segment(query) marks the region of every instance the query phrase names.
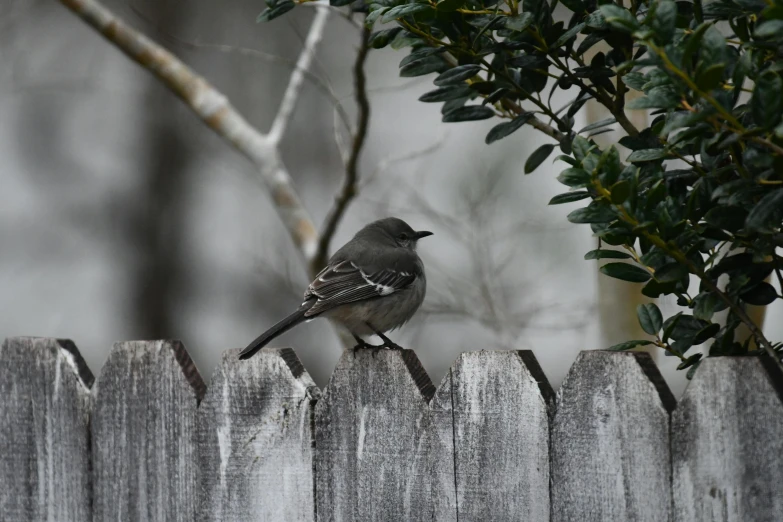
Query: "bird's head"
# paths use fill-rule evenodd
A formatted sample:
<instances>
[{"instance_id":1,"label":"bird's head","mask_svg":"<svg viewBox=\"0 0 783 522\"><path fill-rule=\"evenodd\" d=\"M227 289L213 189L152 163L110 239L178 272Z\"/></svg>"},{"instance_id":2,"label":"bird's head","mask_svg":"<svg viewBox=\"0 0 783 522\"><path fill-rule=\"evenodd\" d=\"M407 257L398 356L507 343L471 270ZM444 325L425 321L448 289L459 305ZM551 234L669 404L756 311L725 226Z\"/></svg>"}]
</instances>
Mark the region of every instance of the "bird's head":
<instances>
[{"instance_id":1,"label":"bird's head","mask_svg":"<svg viewBox=\"0 0 783 522\"><path fill-rule=\"evenodd\" d=\"M368 232L374 234L380 233L384 239L392 242L400 247L415 250L419 239L432 235L432 232L426 231L415 231L405 222L399 218L389 217L374 222L366 226L360 233Z\"/></svg>"}]
</instances>

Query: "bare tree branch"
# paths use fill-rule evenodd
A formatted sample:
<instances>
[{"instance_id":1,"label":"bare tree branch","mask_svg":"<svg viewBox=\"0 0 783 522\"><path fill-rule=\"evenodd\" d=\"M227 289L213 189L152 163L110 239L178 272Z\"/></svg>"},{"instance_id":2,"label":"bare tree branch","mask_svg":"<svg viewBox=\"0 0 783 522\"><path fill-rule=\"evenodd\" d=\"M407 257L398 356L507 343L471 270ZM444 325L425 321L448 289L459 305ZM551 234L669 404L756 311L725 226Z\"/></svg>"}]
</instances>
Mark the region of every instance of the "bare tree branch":
<instances>
[{"instance_id":1,"label":"bare tree branch","mask_svg":"<svg viewBox=\"0 0 783 522\"><path fill-rule=\"evenodd\" d=\"M208 126L251 160L266 185L278 213L308 267L316 251L319 240L318 233L309 214L302 204L293 186L293 182L282 161L275 141L266 135L262 134L245 120L228 101L226 97L169 52L127 24L95 0L61 0L62 3L131 58L152 73L188 105ZM300 85L304 73L295 71ZM279 135L286 125L282 123L277 126ZM312 49L307 54L307 64L312 56ZM290 114L292 106L285 110ZM314 22L322 19L317 16Z\"/></svg>"},{"instance_id":2,"label":"bare tree branch","mask_svg":"<svg viewBox=\"0 0 783 522\"><path fill-rule=\"evenodd\" d=\"M329 253L330 242L335 233L338 224L341 220L348 206L358 193L357 188L359 177L358 163L366 138L369 126L370 108L366 85L366 76L364 68L369 50L369 38L371 33L369 29L364 27L361 34L361 44L353 67L355 95L358 107L357 127L354 133L352 147L345 168L345 176L342 188L337 196L333 205L326 217L316 253L312 260L311 270L316 273L326 264Z\"/></svg>"},{"instance_id":3,"label":"bare tree branch","mask_svg":"<svg viewBox=\"0 0 783 522\"><path fill-rule=\"evenodd\" d=\"M312 22L295 68L290 77L288 86L285 92L277 114L267 136L273 144L279 143L296 105L305 76L305 71L309 71L316 46L320 43L329 12L327 8L321 6L316 9L316 14Z\"/></svg>"}]
</instances>

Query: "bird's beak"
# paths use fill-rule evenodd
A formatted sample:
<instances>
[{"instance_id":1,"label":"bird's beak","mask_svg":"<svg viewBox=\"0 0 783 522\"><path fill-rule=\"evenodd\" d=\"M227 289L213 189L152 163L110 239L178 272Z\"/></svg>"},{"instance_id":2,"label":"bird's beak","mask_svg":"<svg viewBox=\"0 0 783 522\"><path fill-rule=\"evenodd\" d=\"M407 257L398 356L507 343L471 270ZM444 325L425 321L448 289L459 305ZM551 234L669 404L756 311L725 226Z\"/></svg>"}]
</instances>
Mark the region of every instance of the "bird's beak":
<instances>
[{"instance_id":1,"label":"bird's beak","mask_svg":"<svg viewBox=\"0 0 783 522\"><path fill-rule=\"evenodd\" d=\"M418 240L424 237L430 236L434 234L433 233L429 231L417 231L419 232L415 232L415 236L416 240Z\"/></svg>"}]
</instances>

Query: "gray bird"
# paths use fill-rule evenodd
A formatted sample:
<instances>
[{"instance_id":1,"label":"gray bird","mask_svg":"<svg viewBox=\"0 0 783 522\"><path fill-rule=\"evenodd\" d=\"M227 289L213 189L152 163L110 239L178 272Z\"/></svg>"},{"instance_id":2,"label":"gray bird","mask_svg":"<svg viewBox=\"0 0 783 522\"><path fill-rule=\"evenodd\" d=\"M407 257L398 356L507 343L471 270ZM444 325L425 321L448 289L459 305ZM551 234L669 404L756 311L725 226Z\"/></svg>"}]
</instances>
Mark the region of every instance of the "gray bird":
<instances>
[{"instance_id":1,"label":"gray bird","mask_svg":"<svg viewBox=\"0 0 783 522\"><path fill-rule=\"evenodd\" d=\"M326 266L316 277L304 293L304 301L296 311L270 328L247 346L239 355L240 359L248 359L275 338L301 323L322 316L332 319L346 327L358 342L356 348L375 348L402 349L385 336L384 332L397 328L409 321L421 305L425 296L426 282L423 264L416 252L417 240L433 234L427 231L415 231L401 219L390 217L373 222L363 228L347 243L334 254ZM385 344L376 346L366 343L360 336L377 334Z\"/></svg>"}]
</instances>

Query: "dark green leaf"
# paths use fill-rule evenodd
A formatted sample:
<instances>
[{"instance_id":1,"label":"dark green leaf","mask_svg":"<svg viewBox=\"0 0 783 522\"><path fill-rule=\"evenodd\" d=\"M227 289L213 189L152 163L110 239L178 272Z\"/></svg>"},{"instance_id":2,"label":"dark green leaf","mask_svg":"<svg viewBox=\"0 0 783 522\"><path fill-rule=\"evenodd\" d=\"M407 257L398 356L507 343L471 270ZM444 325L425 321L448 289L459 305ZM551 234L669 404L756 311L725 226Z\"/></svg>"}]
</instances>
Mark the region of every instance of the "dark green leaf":
<instances>
[{"instance_id":1,"label":"dark green leaf","mask_svg":"<svg viewBox=\"0 0 783 522\"><path fill-rule=\"evenodd\" d=\"M726 50L726 42L725 38L715 26L711 26L706 30L702 40L700 50L702 59L707 66L725 62Z\"/></svg>"},{"instance_id":2,"label":"dark green leaf","mask_svg":"<svg viewBox=\"0 0 783 522\"><path fill-rule=\"evenodd\" d=\"M641 283L648 281L651 277L648 271L638 266L626 263L621 263L609 263L601 267L600 271L604 274L611 277L630 282Z\"/></svg>"},{"instance_id":3,"label":"dark green leaf","mask_svg":"<svg viewBox=\"0 0 783 522\"><path fill-rule=\"evenodd\" d=\"M716 313L726 309L727 305L721 298L714 294L710 293L703 293L695 298L695 305L693 314L696 318L708 321L712 319L712 316Z\"/></svg>"},{"instance_id":4,"label":"dark green leaf","mask_svg":"<svg viewBox=\"0 0 783 522\"><path fill-rule=\"evenodd\" d=\"M428 4L413 3L415 4L404 4L394 7L386 12L381 19L382 23L387 23L398 18L426 10L432 9L432 7Z\"/></svg>"},{"instance_id":5,"label":"dark green leaf","mask_svg":"<svg viewBox=\"0 0 783 522\"><path fill-rule=\"evenodd\" d=\"M619 205L623 203L627 200L631 193L631 184L627 181L623 180L615 184L611 187L611 200L613 204Z\"/></svg>"},{"instance_id":6,"label":"dark green leaf","mask_svg":"<svg viewBox=\"0 0 783 522\"><path fill-rule=\"evenodd\" d=\"M704 216L704 220L711 225L717 228L731 232L736 232L742 228L748 215L744 209L733 206L727 206L725 207L716 207L707 212Z\"/></svg>"},{"instance_id":7,"label":"dark green leaf","mask_svg":"<svg viewBox=\"0 0 783 522\"><path fill-rule=\"evenodd\" d=\"M419 101L426 102L442 102L461 98L470 96L472 92L467 85L454 85L440 88L426 93L419 98Z\"/></svg>"},{"instance_id":8,"label":"dark green leaf","mask_svg":"<svg viewBox=\"0 0 783 522\"><path fill-rule=\"evenodd\" d=\"M568 214L567 219L572 223L578 224L597 223L607 223L615 220L617 217L615 213L610 207L602 205L596 205L594 204L584 208L577 209Z\"/></svg>"},{"instance_id":9,"label":"dark green leaf","mask_svg":"<svg viewBox=\"0 0 783 522\"><path fill-rule=\"evenodd\" d=\"M632 72L623 76L623 79L626 85L638 91L642 91L644 86L647 82L644 76L641 72Z\"/></svg>"},{"instance_id":10,"label":"dark green leaf","mask_svg":"<svg viewBox=\"0 0 783 522\"><path fill-rule=\"evenodd\" d=\"M561 47L564 45L577 35L585 27L586 23L581 23L576 25L567 31L557 39L553 45L553 47Z\"/></svg>"},{"instance_id":11,"label":"dark green leaf","mask_svg":"<svg viewBox=\"0 0 783 522\"><path fill-rule=\"evenodd\" d=\"M709 339L717 335L721 328L719 324L713 323L706 326L697 332L693 337L692 343L696 346L705 342Z\"/></svg>"},{"instance_id":12,"label":"dark green leaf","mask_svg":"<svg viewBox=\"0 0 783 522\"><path fill-rule=\"evenodd\" d=\"M486 144L490 144L507 136L519 129L523 125L533 117L533 112L526 112L510 121L501 123L492 128L487 135L485 139Z\"/></svg>"},{"instance_id":13,"label":"dark green leaf","mask_svg":"<svg viewBox=\"0 0 783 522\"><path fill-rule=\"evenodd\" d=\"M595 146L588 140L581 136L578 135L574 137L572 144L573 154L577 161L582 162L587 155Z\"/></svg>"},{"instance_id":14,"label":"dark green leaf","mask_svg":"<svg viewBox=\"0 0 783 522\"><path fill-rule=\"evenodd\" d=\"M783 110L783 96L780 95L783 90L783 81L779 75L772 71L767 71L758 78L755 85L751 102L751 106L753 117L760 126L767 128L775 127L780 121Z\"/></svg>"},{"instance_id":15,"label":"dark green leaf","mask_svg":"<svg viewBox=\"0 0 783 522\"><path fill-rule=\"evenodd\" d=\"M371 48L379 49L384 47L403 29L399 27L394 28L373 32L369 39L368 44ZM406 67L411 67L420 62L417 62ZM405 66L401 69L404 70Z\"/></svg>"},{"instance_id":16,"label":"dark green leaf","mask_svg":"<svg viewBox=\"0 0 783 522\"><path fill-rule=\"evenodd\" d=\"M668 0L660 0L655 5L654 17L652 21L652 26L656 40L664 44L669 44L674 34L677 16L677 7L674 1Z\"/></svg>"},{"instance_id":17,"label":"dark green leaf","mask_svg":"<svg viewBox=\"0 0 783 522\"><path fill-rule=\"evenodd\" d=\"M535 21L541 22L549 16L549 3L545 0L523 0L522 5L522 12L530 12L533 16Z\"/></svg>"},{"instance_id":18,"label":"dark green leaf","mask_svg":"<svg viewBox=\"0 0 783 522\"><path fill-rule=\"evenodd\" d=\"M584 13L587 8L582 0L560 0L561 5L562 4L573 12L578 13Z\"/></svg>"},{"instance_id":19,"label":"dark green leaf","mask_svg":"<svg viewBox=\"0 0 783 522\"><path fill-rule=\"evenodd\" d=\"M442 0L436 4L436 9L441 12L451 12L455 11L460 8L464 7L468 0Z\"/></svg>"},{"instance_id":20,"label":"dark green leaf","mask_svg":"<svg viewBox=\"0 0 783 522\"><path fill-rule=\"evenodd\" d=\"M640 162L653 161L659 160L667 158L668 154L665 149L644 149L640 150L637 150L631 153L628 158L628 161L632 163Z\"/></svg>"},{"instance_id":21,"label":"dark green leaf","mask_svg":"<svg viewBox=\"0 0 783 522\"><path fill-rule=\"evenodd\" d=\"M534 19L533 14L529 12L525 12L519 15L505 18L505 24L506 28L513 31L520 32L525 31L532 23Z\"/></svg>"},{"instance_id":22,"label":"dark green leaf","mask_svg":"<svg viewBox=\"0 0 783 522\"><path fill-rule=\"evenodd\" d=\"M555 196L549 201L549 205L554 205L568 203L577 201L585 199L590 197L590 193L583 191L578 191L574 192L569 192Z\"/></svg>"},{"instance_id":23,"label":"dark green leaf","mask_svg":"<svg viewBox=\"0 0 783 522\"><path fill-rule=\"evenodd\" d=\"M624 351L632 349L641 346L645 346L649 345L654 344L651 340L633 340L617 344L612 346L607 349L609 351Z\"/></svg>"},{"instance_id":24,"label":"dark green leaf","mask_svg":"<svg viewBox=\"0 0 783 522\"><path fill-rule=\"evenodd\" d=\"M584 256L584 260L611 259L630 259L633 257L631 255L625 252L614 250L601 249L598 249L587 252Z\"/></svg>"},{"instance_id":25,"label":"dark green leaf","mask_svg":"<svg viewBox=\"0 0 783 522\"><path fill-rule=\"evenodd\" d=\"M745 227L749 229L765 233L771 233L781 226L781 216L783 216L783 188L778 188L765 195L753 208L749 214L745 222Z\"/></svg>"},{"instance_id":26,"label":"dark green leaf","mask_svg":"<svg viewBox=\"0 0 783 522\"><path fill-rule=\"evenodd\" d=\"M427 57L404 66L400 70L400 77L415 77L437 72L443 71L447 66L446 62L437 55L433 56Z\"/></svg>"},{"instance_id":27,"label":"dark green leaf","mask_svg":"<svg viewBox=\"0 0 783 522\"><path fill-rule=\"evenodd\" d=\"M524 168L525 175L534 171L552 152L554 150L555 144L544 144L538 148L530 155L525 163Z\"/></svg>"},{"instance_id":28,"label":"dark green leaf","mask_svg":"<svg viewBox=\"0 0 783 522\"><path fill-rule=\"evenodd\" d=\"M583 133L592 131L615 123L618 121L614 118L609 118L591 124L584 127L578 131L578 135Z\"/></svg>"},{"instance_id":29,"label":"dark green leaf","mask_svg":"<svg viewBox=\"0 0 783 522\"><path fill-rule=\"evenodd\" d=\"M753 33L755 38L762 39L772 39L779 40L783 35L783 20L778 19L776 20L769 20L757 25Z\"/></svg>"},{"instance_id":30,"label":"dark green leaf","mask_svg":"<svg viewBox=\"0 0 783 522\"><path fill-rule=\"evenodd\" d=\"M679 312L675 315L670 317L664 321L663 328L662 338L663 342L667 342L673 331L677 326L679 322L683 317L682 312Z\"/></svg>"},{"instance_id":31,"label":"dark green leaf","mask_svg":"<svg viewBox=\"0 0 783 522\"><path fill-rule=\"evenodd\" d=\"M649 281L642 290L642 294L651 298L656 298L662 295L668 295L674 293L677 287L677 284L673 282L669 283L661 283L653 279L654 280Z\"/></svg>"},{"instance_id":32,"label":"dark green leaf","mask_svg":"<svg viewBox=\"0 0 783 522\"><path fill-rule=\"evenodd\" d=\"M686 375L686 379L690 380L692 379L701 362L700 360L694 363L688 371ZM695 354L698 355L702 355L700 354Z\"/></svg>"},{"instance_id":33,"label":"dark green leaf","mask_svg":"<svg viewBox=\"0 0 783 522\"><path fill-rule=\"evenodd\" d=\"M699 48L705 32L712 24L709 22L705 22L698 26L687 40L683 53L682 62L683 66L689 68L691 64L692 57Z\"/></svg>"},{"instance_id":34,"label":"dark green leaf","mask_svg":"<svg viewBox=\"0 0 783 522\"><path fill-rule=\"evenodd\" d=\"M690 367L699 362L703 355L702 353L696 353L688 358L677 366L677 370L682 370ZM690 374L690 370L688 373Z\"/></svg>"},{"instance_id":35,"label":"dark green leaf","mask_svg":"<svg viewBox=\"0 0 783 522\"><path fill-rule=\"evenodd\" d=\"M480 65L470 64L455 67L442 73L433 81L436 86L443 86L457 84L461 83L479 73L481 69Z\"/></svg>"},{"instance_id":36,"label":"dark green leaf","mask_svg":"<svg viewBox=\"0 0 783 522\"><path fill-rule=\"evenodd\" d=\"M661 86L648 90L645 97L637 98L630 101L626 104L626 108L631 109L648 109L652 108L671 109L679 108L681 96L676 90L669 86Z\"/></svg>"},{"instance_id":37,"label":"dark green leaf","mask_svg":"<svg viewBox=\"0 0 783 522\"><path fill-rule=\"evenodd\" d=\"M614 28L626 32L632 32L639 28L639 24L635 17L628 10L613 4L604 4L599 8L607 23Z\"/></svg>"},{"instance_id":38,"label":"dark green leaf","mask_svg":"<svg viewBox=\"0 0 783 522\"><path fill-rule=\"evenodd\" d=\"M658 307L652 303L651 303L637 305L637 315L640 325L645 332L651 335L656 335L661 330L663 322L663 317Z\"/></svg>"},{"instance_id":39,"label":"dark green leaf","mask_svg":"<svg viewBox=\"0 0 783 522\"><path fill-rule=\"evenodd\" d=\"M584 170L576 168L569 168L571 169L566 169L557 177L557 181L568 187L577 188L586 187L590 185L590 174Z\"/></svg>"},{"instance_id":40,"label":"dark green leaf","mask_svg":"<svg viewBox=\"0 0 783 522\"><path fill-rule=\"evenodd\" d=\"M440 53L445 51L445 49L441 47L442 48L425 47L411 52L408 56L404 57L400 62L399 66L400 68L408 64L422 59L432 55Z\"/></svg>"},{"instance_id":41,"label":"dark green leaf","mask_svg":"<svg viewBox=\"0 0 783 522\"><path fill-rule=\"evenodd\" d=\"M759 306L765 306L770 304L777 299L777 293L774 287L768 283L762 281L754 286L750 289L740 294L740 298L748 304Z\"/></svg>"},{"instance_id":42,"label":"dark green leaf","mask_svg":"<svg viewBox=\"0 0 783 522\"><path fill-rule=\"evenodd\" d=\"M723 78L723 75L726 67L725 64L720 63L718 64L714 64L703 69L698 69L695 80L698 87L701 91L708 92L716 88L720 83Z\"/></svg>"},{"instance_id":43,"label":"dark green leaf","mask_svg":"<svg viewBox=\"0 0 783 522\"><path fill-rule=\"evenodd\" d=\"M683 265L675 262L664 265L657 270L655 272L654 276L656 280L662 283L675 282L680 280L687 276L688 272L687 268Z\"/></svg>"},{"instance_id":44,"label":"dark green leaf","mask_svg":"<svg viewBox=\"0 0 783 522\"><path fill-rule=\"evenodd\" d=\"M493 110L487 107L472 105L457 108L443 115L442 122L457 122L483 120L493 117L495 114Z\"/></svg>"},{"instance_id":45,"label":"dark green leaf","mask_svg":"<svg viewBox=\"0 0 783 522\"><path fill-rule=\"evenodd\" d=\"M381 6L379 8L377 4L371 4L369 13L365 19L365 23L366 27L371 28L379 17L384 13L389 10L389 7ZM337 0L341 2L346 2L346 4L352 3L353 0L350 1L346 0ZM401 66L405 64L401 64Z\"/></svg>"}]
</instances>

